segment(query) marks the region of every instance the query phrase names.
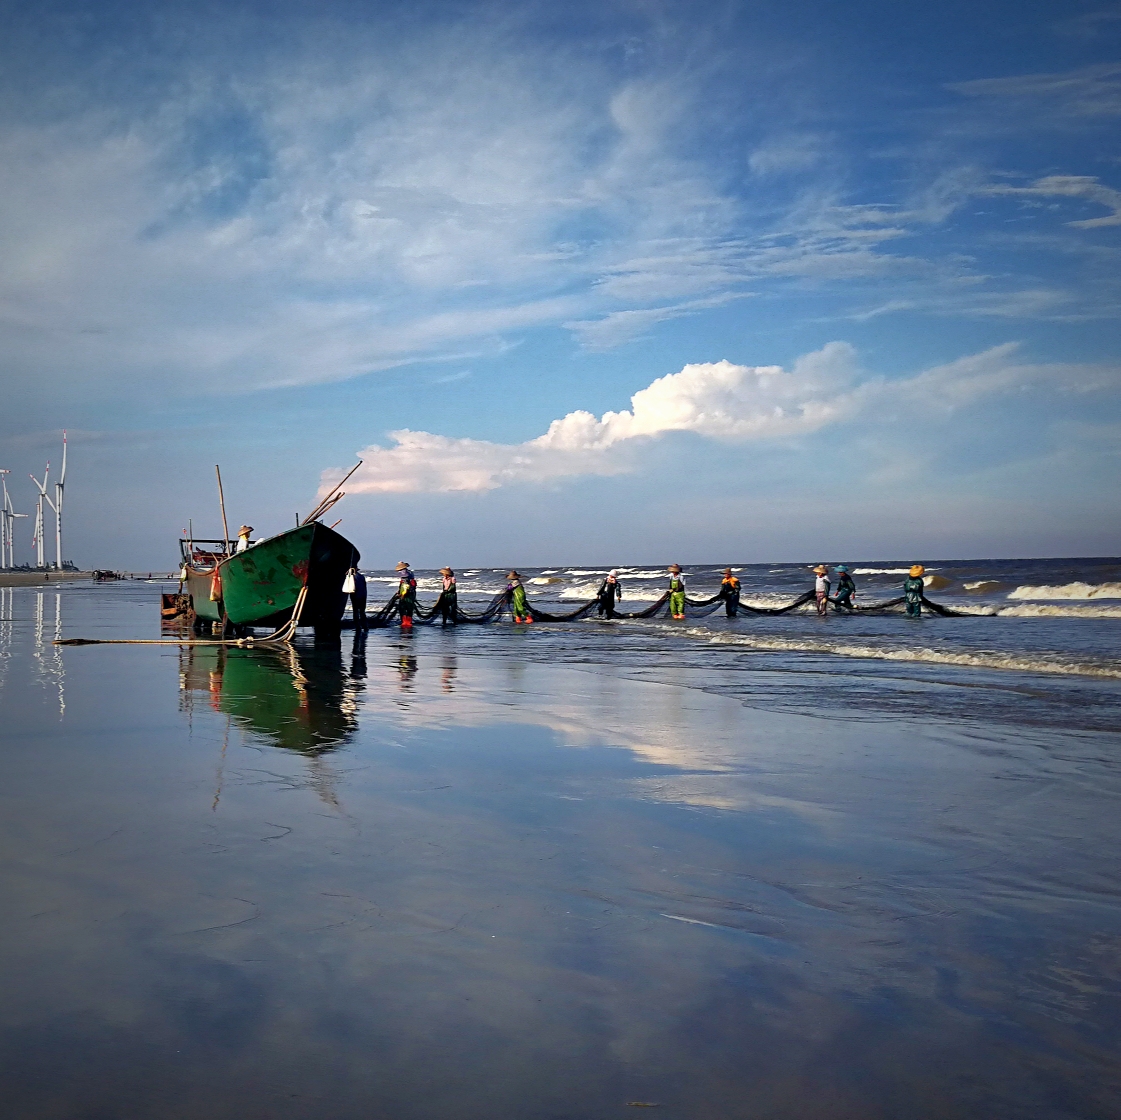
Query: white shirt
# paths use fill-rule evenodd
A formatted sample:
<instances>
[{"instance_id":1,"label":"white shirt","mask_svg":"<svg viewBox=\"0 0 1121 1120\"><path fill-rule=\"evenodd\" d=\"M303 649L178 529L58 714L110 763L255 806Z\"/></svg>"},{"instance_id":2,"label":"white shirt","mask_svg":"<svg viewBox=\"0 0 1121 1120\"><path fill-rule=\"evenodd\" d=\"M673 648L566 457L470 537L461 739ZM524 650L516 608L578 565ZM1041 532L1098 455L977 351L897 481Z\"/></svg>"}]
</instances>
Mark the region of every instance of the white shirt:
<instances>
[{"instance_id":1,"label":"white shirt","mask_svg":"<svg viewBox=\"0 0 1121 1120\"><path fill-rule=\"evenodd\" d=\"M237 544L235 551L239 553L246 550L250 545L247 537L240 537Z\"/></svg>"},{"instance_id":2,"label":"white shirt","mask_svg":"<svg viewBox=\"0 0 1121 1120\"><path fill-rule=\"evenodd\" d=\"M827 594L829 590L830 586L829 580L824 576L817 576L815 583L815 594Z\"/></svg>"}]
</instances>

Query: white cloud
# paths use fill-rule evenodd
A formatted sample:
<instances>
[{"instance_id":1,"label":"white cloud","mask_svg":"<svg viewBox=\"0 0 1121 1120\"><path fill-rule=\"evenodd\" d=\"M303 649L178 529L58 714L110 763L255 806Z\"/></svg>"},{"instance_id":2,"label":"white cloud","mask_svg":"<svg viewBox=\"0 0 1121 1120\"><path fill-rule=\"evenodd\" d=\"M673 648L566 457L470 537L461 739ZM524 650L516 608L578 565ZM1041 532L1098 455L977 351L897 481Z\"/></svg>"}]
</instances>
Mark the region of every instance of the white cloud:
<instances>
[{"instance_id":1,"label":"white cloud","mask_svg":"<svg viewBox=\"0 0 1121 1120\"><path fill-rule=\"evenodd\" d=\"M1053 175L1044 177L1025 187L998 185L986 188L984 192L990 194L1035 197L1057 197L1080 198L1100 205L1111 212L1107 214L1093 218L1070 221L1065 224L1075 228L1088 229L1121 225L1121 192L1102 183L1094 176Z\"/></svg>"},{"instance_id":2,"label":"white cloud","mask_svg":"<svg viewBox=\"0 0 1121 1120\"><path fill-rule=\"evenodd\" d=\"M1047 106L1060 115L1082 117L1111 116L1121 113L1121 64L1107 63L1093 65L1066 72L1029 74L998 78L979 79L949 84L948 89L967 96L997 98L1020 103L1026 108L1037 110L1040 105Z\"/></svg>"},{"instance_id":3,"label":"white cloud","mask_svg":"<svg viewBox=\"0 0 1121 1120\"><path fill-rule=\"evenodd\" d=\"M843 421L928 412L950 413L996 393L1036 388L1082 392L1119 387L1121 370L1106 366L1017 363L1015 344L1008 344L900 379L888 380L861 373L852 346L836 341L799 359L788 372L780 366L740 366L727 361L686 365L680 372L661 377L631 397L631 409L599 416L580 409L552 422L545 434L515 446L406 430L391 432L392 446L371 445L358 453L364 464L346 485L349 493L485 491L516 483L540 483L573 476L618 474L634 469L633 452L644 442L670 432L689 432L721 442L736 443L807 435ZM324 471L323 490L335 484L344 472Z\"/></svg>"}]
</instances>

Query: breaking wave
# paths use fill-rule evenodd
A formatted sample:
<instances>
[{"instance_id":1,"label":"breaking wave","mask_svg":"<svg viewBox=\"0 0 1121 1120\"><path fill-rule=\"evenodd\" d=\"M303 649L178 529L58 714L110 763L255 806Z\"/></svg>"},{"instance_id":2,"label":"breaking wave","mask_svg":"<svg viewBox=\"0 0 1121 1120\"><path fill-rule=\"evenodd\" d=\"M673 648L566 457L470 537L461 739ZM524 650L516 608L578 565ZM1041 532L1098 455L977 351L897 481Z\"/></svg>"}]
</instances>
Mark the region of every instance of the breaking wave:
<instances>
[{"instance_id":1,"label":"breaking wave","mask_svg":"<svg viewBox=\"0 0 1121 1120\"><path fill-rule=\"evenodd\" d=\"M1097 618L1121 618L1121 604L1084 606L1074 605L1057 605L1049 603L1025 603L1025 604L1002 608L997 612L1000 616L1027 617Z\"/></svg>"},{"instance_id":2,"label":"breaking wave","mask_svg":"<svg viewBox=\"0 0 1121 1120\"><path fill-rule=\"evenodd\" d=\"M1007 599L1040 600L1071 600L1105 598L1121 598L1121 582L1110 582L1099 584L1090 584L1082 582L1073 582L1062 585L1043 585L1039 586L1025 585L1020 586L1008 594Z\"/></svg>"},{"instance_id":3,"label":"breaking wave","mask_svg":"<svg viewBox=\"0 0 1121 1120\"><path fill-rule=\"evenodd\" d=\"M1121 661L1078 661L1055 655L1041 655L985 650L955 651L934 649L926 647L883 647L853 642L736 635L690 627L677 632L715 644L733 645L762 651L819 653L866 659L965 666L980 668L1063 675L1078 675L1121 680Z\"/></svg>"},{"instance_id":4,"label":"breaking wave","mask_svg":"<svg viewBox=\"0 0 1121 1120\"><path fill-rule=\"evenodd\" d=\"M891 568L853 568L853 575L908 575L910 568L909 567ZM926 572L938 571L940 569L932 568L925 568Z\"/></svg>"}]
</instances>

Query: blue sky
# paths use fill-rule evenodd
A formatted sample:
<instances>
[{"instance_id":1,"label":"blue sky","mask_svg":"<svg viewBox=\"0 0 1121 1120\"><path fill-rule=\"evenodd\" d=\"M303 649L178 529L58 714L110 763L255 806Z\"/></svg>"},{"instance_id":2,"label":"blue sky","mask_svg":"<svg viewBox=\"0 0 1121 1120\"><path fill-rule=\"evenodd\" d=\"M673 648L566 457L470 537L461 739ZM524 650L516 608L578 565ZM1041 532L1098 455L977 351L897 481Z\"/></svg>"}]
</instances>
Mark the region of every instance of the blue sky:
<instances>
[{"instance_id":1,"label":"blue sky","mask_svg":"<svg viewBox=\"0 0 1121 1120\"><path fill-rule=\"evenodd\" d=\"M1121 552L1119 508L1121 239L1121 4L686 3L601 1L594 4L5 4L0 74L0 455L22 510L63 426L71 431L66 552L81 564L168 568L181 527L215 532L214 462L222 463L232 521L277 531L359 456L366 461L339 513L368 563L474 564L1111 554ZM24 522L16 559L30 556Z\"/></svg>"}]
</instances>

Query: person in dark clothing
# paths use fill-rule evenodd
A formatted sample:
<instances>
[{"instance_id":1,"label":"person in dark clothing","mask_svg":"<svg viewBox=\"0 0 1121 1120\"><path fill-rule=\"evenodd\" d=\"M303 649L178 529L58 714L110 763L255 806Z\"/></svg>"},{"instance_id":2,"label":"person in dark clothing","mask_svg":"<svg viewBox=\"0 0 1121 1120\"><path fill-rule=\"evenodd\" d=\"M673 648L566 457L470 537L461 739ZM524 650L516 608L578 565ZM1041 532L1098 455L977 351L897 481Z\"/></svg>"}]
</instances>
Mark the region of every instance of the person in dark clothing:
<instances>
[{"instance_id":1,"label":"person in dark clothing","mask_svg":"<svg viewBox=\"0 0 1121 1120\"><path fill-rule=\"evenodd\" d=\"M355 630L360 631L366 629L366 614L367 588L365 578L356 567L351 567L348 571L344 580L343 589L344 593L349 595L352 611Z\"/></svg>"},{"instance_id":2,"label":"person in dark clothing","mask_svg":"<svg viewBox=\"0 0 1121 1120\"><path fill-rule=\"evenodd\" d=\"M615 616L615 600L623 598L623 592L616 568L612 569L601 584L597 593L598 603L597 612L600 617L611 618Z\"/></svg>"},{"instance_id":3,"label":"person in dark clothing","mask_svg":"<svg viewBox=\"0 0 1121 1120\"><path fill-rule=\"evenodd\" d=\"M923 577L925 570L923 565L917 564L911 567L908 577L905 581L903 587L906 600L906 609L908 617L921 618L925 585Z\"/></svg>"},{"instance_id":4,"label":"person in dark clothing","mask_svg":"<svg viewBox=\"0 0 1121 1120\"><path fill-rule=\"evenodd\" d=\"M737 616L740 604L741 584L739 580L733 573L731 567L724 570L719 593L720 598L724 600L727 617L732 618Z\"/></svg>"},{"instance_id":5,"label":"person in dark clothing","mask_svg":"<svg viewBox=\"0 0 1121 1120\"><path fill-rule=\"evenodd\" d=\"M834 573L838 576L837 591L834 603L836 609L853 609L852 597L856 591L856 585L846 565L835 566Z\"/></svg>"},{"instance_id":6,"label":"person in dark clothing","mask_svg":"<svg viewBox=\"0 0 1121 1120\"><path fill-rule=\"evenodd\" d=\"M454 571L448 566L439 571L443 579L443 585L439 602L442 626L457 625L457 585Z\"/></svg>"},{"instance_id":7,"label":"person in dark clothing","mask_svg":"<svg viewBox=\"0 0 1121 1120\"><path fill-rule=\"evenodd\" d=\"M398 598L398 609L402 629L411 629L413 625L413 616L415 612L417 582L407 563L402 561L395 567L399 577Z\"/></svg>"}]
</instances>

